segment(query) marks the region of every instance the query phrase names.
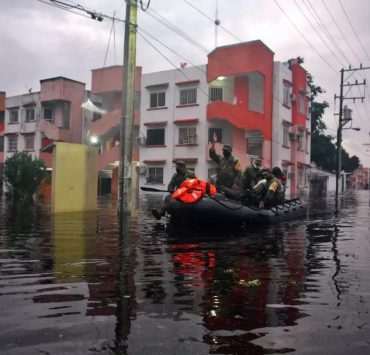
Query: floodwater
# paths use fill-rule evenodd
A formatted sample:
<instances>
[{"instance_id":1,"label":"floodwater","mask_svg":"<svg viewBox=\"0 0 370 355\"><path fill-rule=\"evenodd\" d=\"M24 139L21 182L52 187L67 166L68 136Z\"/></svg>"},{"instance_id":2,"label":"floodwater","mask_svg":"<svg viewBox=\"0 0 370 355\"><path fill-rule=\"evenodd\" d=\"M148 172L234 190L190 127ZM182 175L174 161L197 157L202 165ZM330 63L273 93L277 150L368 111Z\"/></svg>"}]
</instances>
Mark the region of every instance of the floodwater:
<instances>
[{"instance_id":1,"label":"floodwater","mask_svg":"<svg viewBox=\"0 0 370 355\"><path fill-rule=\"evenodd\" d=\"M307 218L294 222L256 228L231 228L174 230L152 218L150 214L152 200L141 200L138 214L125 224L124 230L119 233L114 204L108 200L101 200L98 213L62 215L52 218L45 208L16 212L1 204L0 221L0 354L156 354L275 354L284 353L307 354L370 354L370 212L368 191L347 192L341 201L341 212L337 218L333 213L333 196L313 196L310 200L310 210Z\"/></svg>"}]
</instances>

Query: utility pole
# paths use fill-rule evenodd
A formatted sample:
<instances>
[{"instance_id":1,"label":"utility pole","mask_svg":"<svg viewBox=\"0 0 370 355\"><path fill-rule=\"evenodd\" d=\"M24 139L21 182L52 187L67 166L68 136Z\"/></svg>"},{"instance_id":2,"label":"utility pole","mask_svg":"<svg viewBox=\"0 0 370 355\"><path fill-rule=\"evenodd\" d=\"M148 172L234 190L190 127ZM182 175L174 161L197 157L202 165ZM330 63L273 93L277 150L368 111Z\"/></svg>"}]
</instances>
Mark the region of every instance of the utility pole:
<instances>
[{"instance_id":1,"label":"utility pole","mask_svg":"<svg viewBox=\"0 0 370 355\"><path fill-rule=\"evenodd\" d=\"M130 214L132 203L131 199L132 193L132 147L134 116L134 104L135 82L136 58L136 42L137 20L137 0L126 0L126 15L125 26L124 49L124 61L123 80L120 127L120 151L119 174L119 206L118 211L120 217Z\"/></svg>"},{"instance_id":2,"label":"utility pole","mask_svg":"<svg viewBox=\"0 0 370 355\"><path fill-rule=\"evenodd\" d=\"M343 115L344 111L347 113L347 108L344 109L343 106L344 100L353 100L353 103L360 98L362 103L365 97L366 96L361 96L347 97L343 95L344 87L365 86L366 84L366 80L359 84L357 80L353 83L344 84L344 73L349 72L353 73L360 70L370 69L370 67L362 67L361 63L359 68L351 68L351 66L347 69L341 69L340 94L339 96L335 95L334 99L339 99L339 113L334 115L339 115L337 134L337 144L336 167L336 178L335 201L335 213L337 214L339 210L338 205L339 179L341 171L342 155L342 149L341 145L342 141L342 129L348 129L343 127L353 119L347 114ZM343 181L342 184L343 187Z\"/></svg>"}]
</instances>

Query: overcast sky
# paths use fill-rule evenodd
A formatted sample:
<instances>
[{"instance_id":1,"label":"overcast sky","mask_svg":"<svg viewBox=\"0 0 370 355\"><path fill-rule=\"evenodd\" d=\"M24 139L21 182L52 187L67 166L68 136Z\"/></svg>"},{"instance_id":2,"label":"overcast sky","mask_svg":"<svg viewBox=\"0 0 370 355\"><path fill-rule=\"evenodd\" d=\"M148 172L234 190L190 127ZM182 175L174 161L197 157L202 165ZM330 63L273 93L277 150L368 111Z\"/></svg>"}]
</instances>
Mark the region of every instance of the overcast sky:
<instances>
[{"instance_id":1,"label":"overcast sky","mask_svg":"<svg viewBox=\"0 0 370 355\"><path fill-rule=\"evenodd\" d=\"M299 56L304 57L304 68L313 75L315 84L323 87L327 92L318 99L328 101L331 107L326 113L325 122L329 125L328 134L336 135L336 117L332 114L338 110L338 101L334 103L334 94L339 94L340 68L358 67L360 63L370 67L370 0L217 0L151 0L149 9L145 12L139 11L138 24L146 41L138 35L137 65L142 65L144 73L175 68L171 63L189 62L197 65L207 63L206 53L215 48L215 27L211 19L215 17L217 3L221 25L218 29L217 44L222 45L260 39L274 52L276 61L284 61ZM93 20L83 12L75 10L77 14L48 5L49 0L0 0L0 91L6 91L8 96L25 93L29 89L39 91L39 80L56 76L64 76L84 82L90 87L91 69L122 63L124 25L117 21L113 27L110 20L99 22ZM366 96L364 103L344 101L353 111L353 127L360 127L362 131L344 130L344 146L350 154L356 154L364 165L370 167L370 147L362 144L370 142L370 89L362 86L345 92L348 96ZM79 4L84 8L125 19L125 0L60 0L73 5ZM366 77L370 80L370 70L363 70L350 77L346 82L362 81ZM169 21L197 43L189 43L184 34L180 35L164 25L164 21ZM160 44L155 39L170 47L178 56ZM195 10L189 3L196 7L200 11ZM157 50L150 46L148 40ZM144 5L149 0L143 0Z\"/></svg>"}]
</instances>

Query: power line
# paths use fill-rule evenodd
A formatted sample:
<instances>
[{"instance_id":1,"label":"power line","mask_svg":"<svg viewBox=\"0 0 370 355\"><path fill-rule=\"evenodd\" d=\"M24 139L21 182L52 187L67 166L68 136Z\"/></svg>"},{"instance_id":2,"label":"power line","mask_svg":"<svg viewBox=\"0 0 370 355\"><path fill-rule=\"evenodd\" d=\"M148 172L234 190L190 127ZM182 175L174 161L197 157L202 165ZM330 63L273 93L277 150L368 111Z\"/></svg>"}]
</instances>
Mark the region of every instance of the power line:
<instances>
[{"instance_id":1,"label":"power line","mask_svg":"<svg viewBox=\"0 0 370 355\"><path fill-rule=\"evenodd\" d=\"M352 22L349 17L341 1L342 0L338 0L339 3L350 25L357 39L360 44L361 47L368 59L369 61L370 59L370 58L361 41L354 27Z\"/></svg>"},{"instance_id":2,"label":"power line","mask_svg":"<svg viewBox=\"0 0 370 355\"><path fill-rule=\"evenodd\" d=\"M319 26L325 34L331 43L333 44L336 49L342 56L349 65L351 63L350 62L348 58L341 48L338 44L334 37L333 37L328 29L317 12L315 8L309 1L310 0L303 0L303 2L306 7L310 12L313 18L316 18L316 20L319 25Z\"/></svg>"},{"instance_id":3,"label":"power line","mask_svg":"<svg viewBox=\"0 0 370 355\"><path fill-rule=\"evenodd\" d=\"M335 18L332 14L329 8L325 2L325 0L322 0L322 2L330 16L332 20L335 24L337 28L341 34L346 43L356 58L359 62L360 64L361 62L357 54L347 40L346 36L345 35L338 24Z\"/></svg>"},{"instance_id":4,"label":"power line","mask_svg":"<svg viewBox=\"0 0 370 355\"><path fill-rule=\"evenodd\" d=\"M197 7L191 3L187 0L183 0L187 5L191 7L196 11L208 19L212 22L215 23L215 19L212 18L202 11ZM223 26L221 24L217 25L224 30L227 33L238 41L241 42L243 42L243 40L242 40L238 37Z\"/></svg>"},{"instance_id":5,"label":"power line","mask_svg":"<svg viewBox=\"0 0 370 355\"><path fill-rule=\"evenodd\" d=\"M185 39L196 47L207 55L210 51L206 48L204 47L192 38L186 33L179 28L171 22L157 12L153 9L149 9L146 13L153 18L159 22L163 25L168 28L181 37Z\"/></svg>"},{"instance_id":6,"label":"power line","mask_svg":"<svg viewBox=\"0 0 370 355\"><path fill-rule=\"evenodd\" d=\"M306 15L296 0L293 0L299 10L303 16L304 16L318 36L324 44L329 50L332 54L334 58L338 61L341 66L343 66L343 65L337 56L330 47L327 43L326 41L321 34L315 27L308 16Z\"/></svg>"},{"instance_id":7,"label":"power line","mask_svg":"<svg viewBox=\"0 0 370 355\"><path fill-rule=\"evenodd\" d=\"M61 9L74 14L77 15L90 19L91 19L91 17L87 15L85 15L81 13L76 12L68 8L63 7L49 2L45 0L38 0L38 1L47 5Z\"/></svg>"},{"instance_id":8,"label":"power line","mask_svg":"<svg viewBox=\"0 0 370 355\"><path fill-rule=\"evenodd\" d=\"M274 0L275 3L281 11L286 17L293 26L305 40L320 58L331 68L333 72L337 74L337 70L325 59L315 47L308 39L300 30L291 19L277 1L278 0Z\"/></svg>"}]
</instances>

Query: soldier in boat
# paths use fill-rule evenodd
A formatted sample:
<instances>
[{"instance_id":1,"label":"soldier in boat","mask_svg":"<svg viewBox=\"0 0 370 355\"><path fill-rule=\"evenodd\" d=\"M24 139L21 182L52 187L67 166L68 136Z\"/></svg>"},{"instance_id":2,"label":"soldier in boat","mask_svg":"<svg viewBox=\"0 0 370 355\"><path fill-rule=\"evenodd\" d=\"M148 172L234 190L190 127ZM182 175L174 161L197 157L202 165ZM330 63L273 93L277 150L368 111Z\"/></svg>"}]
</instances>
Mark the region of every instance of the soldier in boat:
<instances>
[{"instance_id":1,"label":"soldier in boat","mask_svg":"<svg viewBox=\"0 0 370 355\"><path fill-rule=\"evenodd\" d=\"M168 185L167 189L169 193L164 199L163 205L158 209L152 209L152 213L154 217L159 221L163 215L164 216L166 212L172 193L181 185L181 183L187 179L192 179L196 178L195 174L192 170L188 170L184 161L175 161L176 167L176 173L172 177Z\"/></svg>"}]
</instances>

